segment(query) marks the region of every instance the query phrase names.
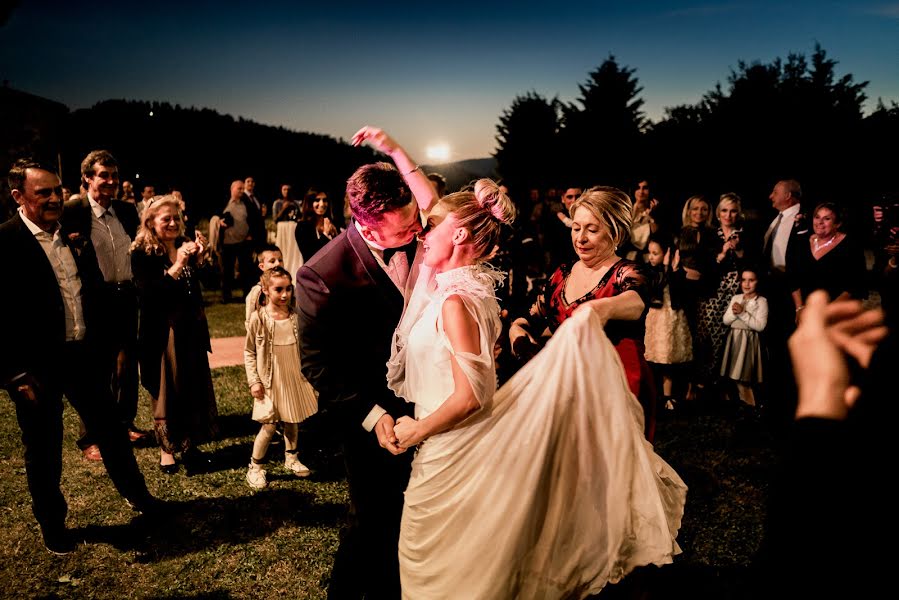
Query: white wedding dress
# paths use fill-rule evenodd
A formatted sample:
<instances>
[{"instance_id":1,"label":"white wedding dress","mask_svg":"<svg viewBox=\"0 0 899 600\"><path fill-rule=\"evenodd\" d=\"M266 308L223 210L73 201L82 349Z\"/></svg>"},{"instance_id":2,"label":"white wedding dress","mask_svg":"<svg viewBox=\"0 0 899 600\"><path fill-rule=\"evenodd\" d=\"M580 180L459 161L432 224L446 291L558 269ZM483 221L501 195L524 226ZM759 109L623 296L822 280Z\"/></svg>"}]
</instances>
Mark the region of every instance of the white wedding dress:
<instances>
[{"instance_id":1,"label":"white wedding dress","mask_svg":"<svg viewBox=\"0 0 899 600\"><path fill-rule=\"evenodd\" d=\"M454 354L471 383L482 409L451 430L428 438L418 449L405 497L399 546L402 591L404 599L517 599L584 598L619 580L636 566L669 563L680 550L675 540L683 513L687 487L673 469L656 454L643 435L643 411L629 389L617 352L605 336L598 316L591 310L579 311L559 328L543 350L497 392L492 349L500 330L499 307L493 295L494 271L467 266L432 276L424 271L394 338L394 354L389 365L390 386L401 396L415 403L417 419L432 413L453 391L451 347L442 328L442 301L457 293L480 327L480 354Z\"/></svg>"}]
</instances>

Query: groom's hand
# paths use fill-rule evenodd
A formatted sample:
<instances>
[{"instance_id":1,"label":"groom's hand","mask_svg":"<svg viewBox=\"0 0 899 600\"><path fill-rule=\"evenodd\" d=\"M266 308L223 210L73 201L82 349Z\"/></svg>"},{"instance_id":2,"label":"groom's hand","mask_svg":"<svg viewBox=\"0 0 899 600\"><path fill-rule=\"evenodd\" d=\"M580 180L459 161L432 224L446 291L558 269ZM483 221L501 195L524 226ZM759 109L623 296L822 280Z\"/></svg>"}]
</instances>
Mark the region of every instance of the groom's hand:
<instances>
[{"instance_id":1,"label":"groom's hand","mask_svg":"<svg viewBox=\"0 0 899 600\"><path fill-rule=\"evenodd\" d=\"M396 437L394 433L394 429L395 421L391 415L385 413L377 422L374 429L380 446L392 454L397 455L405 452L406 448L402 448L398 446Z\"/></svg>"}]
</instances>

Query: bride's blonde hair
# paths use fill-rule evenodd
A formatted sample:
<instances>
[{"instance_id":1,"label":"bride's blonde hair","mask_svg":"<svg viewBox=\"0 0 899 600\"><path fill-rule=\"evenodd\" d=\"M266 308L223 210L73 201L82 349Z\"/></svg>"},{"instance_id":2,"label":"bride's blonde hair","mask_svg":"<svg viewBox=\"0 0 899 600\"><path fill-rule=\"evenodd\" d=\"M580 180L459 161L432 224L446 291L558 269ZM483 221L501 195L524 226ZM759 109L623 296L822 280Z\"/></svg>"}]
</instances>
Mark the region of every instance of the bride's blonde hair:
<instances>
[{"instance_id":1,"label":"bride's blonde hair","mask_svg":"<svg viewBox=\"0 0 899 600\"><path fill-rule=\"evenodd\" d=\"M485 178L477 181L471 190L465 190L444 196L438 203L449 212L453 214L459 227L467 229L471 234L471 242L474 248L475 260L482 261L491 255L500 238L502 225L510 225L516 216L516 210L511 200L493 180Z\"/></svg>"}]
</instances>

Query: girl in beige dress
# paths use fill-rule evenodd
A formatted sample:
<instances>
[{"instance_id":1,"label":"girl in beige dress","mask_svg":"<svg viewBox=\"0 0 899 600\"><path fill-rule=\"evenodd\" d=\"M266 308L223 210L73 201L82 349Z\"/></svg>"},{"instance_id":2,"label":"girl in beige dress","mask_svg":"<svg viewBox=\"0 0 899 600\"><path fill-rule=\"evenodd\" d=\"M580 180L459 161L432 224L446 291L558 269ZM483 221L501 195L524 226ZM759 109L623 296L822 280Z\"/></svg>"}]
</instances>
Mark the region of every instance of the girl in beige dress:
<instances>
[{"instance_id":1,"label":"girl in beige dress","mask_svg":"<svg viewBox=\"0 0 899 600\"><path fill-rule=\"evenodd\" d=\"M260 282L266 298L266 304L251 315L248 323L244 356L248 383L255 403L254 418L263 423L254 443L251 461L246 477L248 484L255 489L267 487L266 472L262 467L269 444L275 432L277 422L282 421L285 445L285 468L299 477L307 477L311 472L297 457L298 424L318 411L316 393L300 371L299 335L297 318L293 306L293 286L290 274L282 267L274 267L264 272ZM271 410L257 410L271 402Z\"/></svg>"}]
</instances>

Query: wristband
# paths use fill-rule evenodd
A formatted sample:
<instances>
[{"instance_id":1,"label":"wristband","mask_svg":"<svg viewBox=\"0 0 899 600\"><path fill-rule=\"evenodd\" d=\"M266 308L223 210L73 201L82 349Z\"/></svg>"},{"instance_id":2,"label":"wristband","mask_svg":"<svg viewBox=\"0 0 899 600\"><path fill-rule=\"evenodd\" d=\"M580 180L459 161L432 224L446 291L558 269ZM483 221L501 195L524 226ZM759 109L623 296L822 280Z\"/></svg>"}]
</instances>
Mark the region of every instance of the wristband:
<instances>
[{"instance_id":1,"label":"wristband","mask_svg":"<svg viewBox=\"0 0 899 600\"><path fill-rule=\"evenodd\" d=\"M405 176L406 176L410 175L416 171L420 170L422 166L418 165L411 170L405 173L402 174Z\"/></svg>"}]
</instances>

